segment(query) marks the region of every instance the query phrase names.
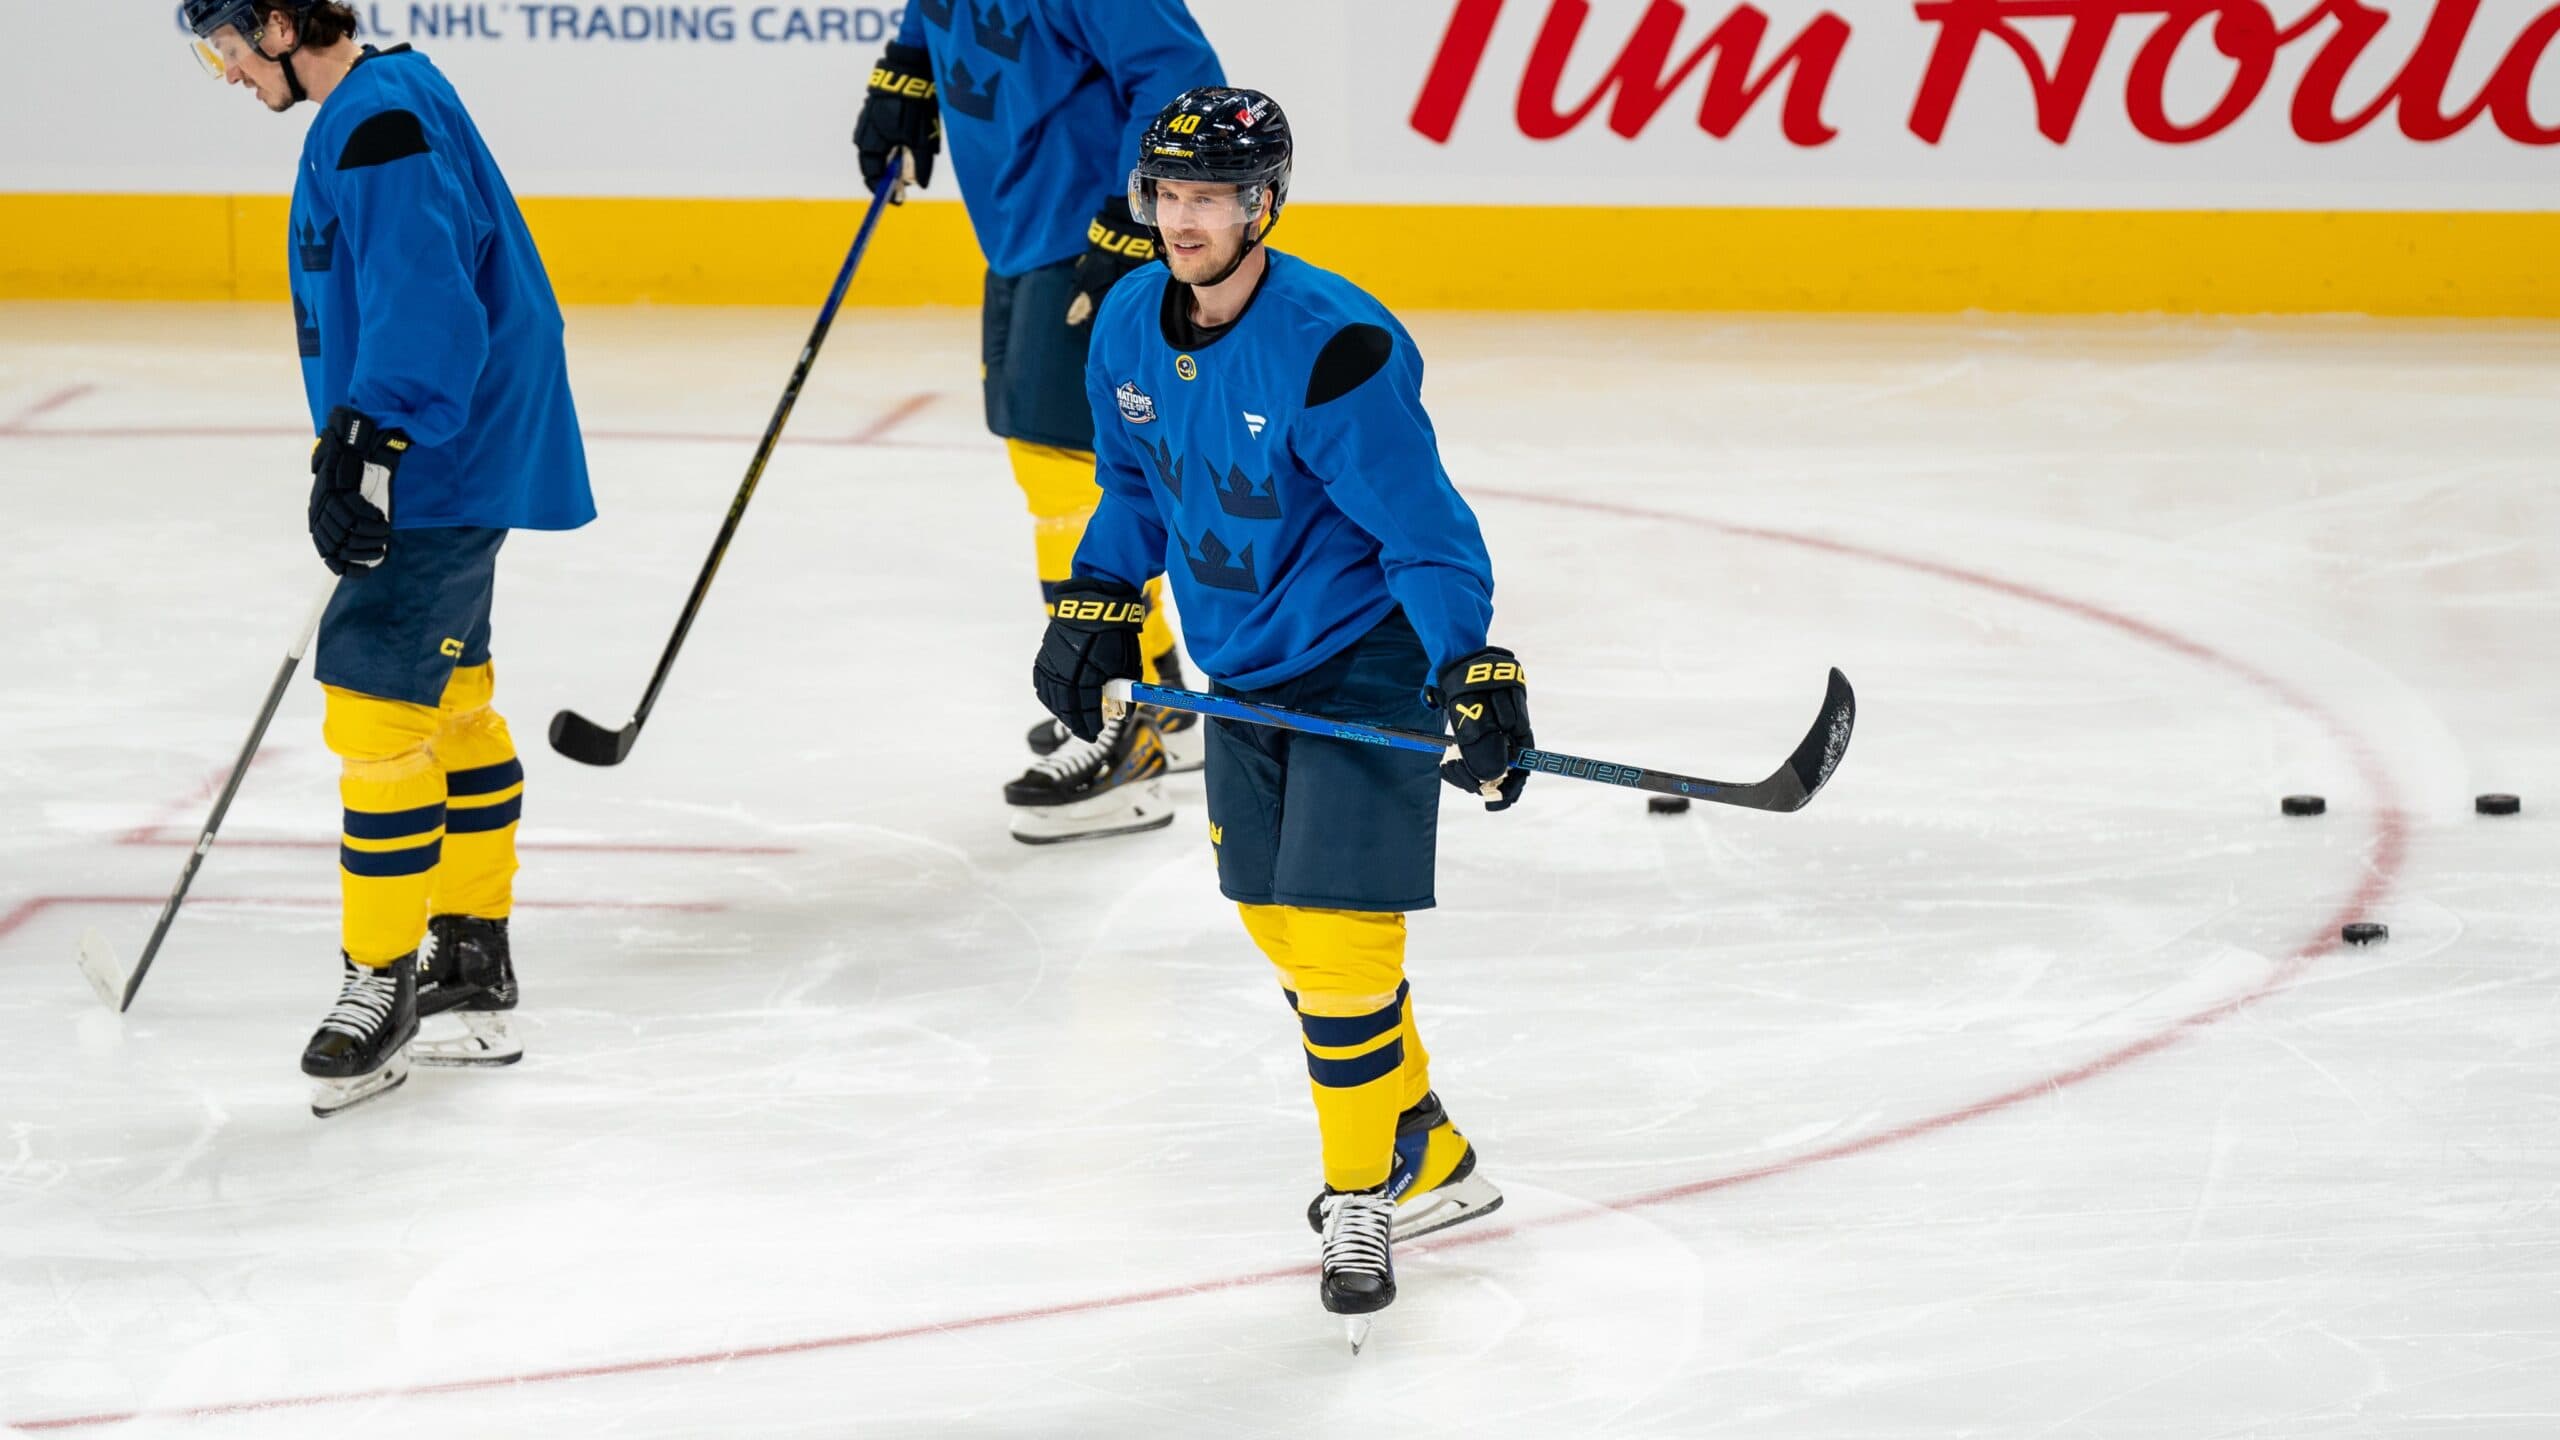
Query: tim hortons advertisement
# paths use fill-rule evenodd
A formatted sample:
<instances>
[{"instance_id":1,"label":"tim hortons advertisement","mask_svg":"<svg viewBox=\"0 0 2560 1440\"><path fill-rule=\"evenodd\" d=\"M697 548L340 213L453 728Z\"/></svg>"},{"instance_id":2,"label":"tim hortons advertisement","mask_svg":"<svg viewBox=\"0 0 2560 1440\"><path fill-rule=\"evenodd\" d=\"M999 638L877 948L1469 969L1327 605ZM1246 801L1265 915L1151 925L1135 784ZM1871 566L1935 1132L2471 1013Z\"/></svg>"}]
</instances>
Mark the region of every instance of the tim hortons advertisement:
<instances>
[{"instance_id":1,"label":"tim hortons advertisement","mask_svg":"<svg viewBox=\"0 0 2560 1440\"><path fill-rule=\"evenodd\" d=\"M2472 0L1927 0L1886 5L1591 3L1586 0L1457 0L1428 6L1428 25L1407 19L1363 79L1399 99L1390 149L1417 178L1434 173L1540 175L1571 198L1670 203L1822 201L1941 204L2551 209L2560 197L2560 5Z\"/></svg>"}]
</instances>

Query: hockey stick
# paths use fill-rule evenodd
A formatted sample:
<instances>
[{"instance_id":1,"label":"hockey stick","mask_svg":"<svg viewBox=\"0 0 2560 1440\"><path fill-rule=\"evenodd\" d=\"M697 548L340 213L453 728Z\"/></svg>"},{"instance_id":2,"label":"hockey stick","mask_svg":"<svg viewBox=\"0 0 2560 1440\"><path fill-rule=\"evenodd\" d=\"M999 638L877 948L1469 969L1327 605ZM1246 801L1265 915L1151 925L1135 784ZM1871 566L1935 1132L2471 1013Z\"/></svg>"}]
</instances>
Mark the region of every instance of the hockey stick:
<instances>
[{"instance_id":1,"label":"hockey stick","mask_svg":"<svg viewBox=\"0 0 2560 1440\"><path fill-rule=\"evenodd\" d=\"M891 193L899 184L899 162L893 156L783 393L643 695L628 722L617 730L606 728L566 708L553 716L548 739L555 751L579 763L597 767L619 765L632 750L696 618L837 315Z\"/></svg>"},{"instance_id":2,"label":"hockey stick","mask_svg":"<svg viewBox=\"0 0 2560 1440\"><path fill-rule=\"evenodd\" d=\"M1750 784L1710 780L1542 750L1523 751L1514 760L1520 769L1770 812L1791 812L1803 808L1833 775L1848 746L1855 723L1856 699L1846 676L1832 668L1822 712L1784 765L1766 779ZM1105 708L1140 703L1189 711L1211 717L1419 753L1442 754L1455 743L1454 737L1333 720L1282 708L1142 683L1114 680L1105 687Z\"/></svg>"},{"instance_id":3,"label":"hockey stick","mask_svg":"<svg viewBox=\"0 0 2560 1440\"><path fill-rule=\"evenodd\" d=\"M85 931L79 943L78 960L102 1002L120 1014L129 1008L153 963L235 797L313 637L336 584L335 580L320 594L279 667L256 720L133 970L128 974L103 934L93 927Z\"/></svg>"}]
</instances>

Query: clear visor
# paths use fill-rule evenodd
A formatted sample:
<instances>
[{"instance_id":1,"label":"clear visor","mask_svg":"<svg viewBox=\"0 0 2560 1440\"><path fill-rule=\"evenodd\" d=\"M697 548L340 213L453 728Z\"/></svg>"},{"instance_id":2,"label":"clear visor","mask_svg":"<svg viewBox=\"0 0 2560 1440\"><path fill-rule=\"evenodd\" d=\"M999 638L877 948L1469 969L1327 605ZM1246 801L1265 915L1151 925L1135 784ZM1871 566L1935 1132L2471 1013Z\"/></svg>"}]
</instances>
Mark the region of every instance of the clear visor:
<instances>
[{"instance_id":1,"label":"clear visor","mask_svg":"<svg viewBox=\"0 0 2560 1440\"><path fill-rule=\"evenodd\" d=\"M1160 229L1245 229L1260 217L1265 205L1269 187L1259 184L1241 186L1203 182L1155 179L1133 170L1129 180L1129 201L1133 217L1141 224Z\"/></svg>"},{"instance_id":2,"label":"clear visor","mask_svg":"<svg viewBox=\"0 0 2560 1440\"><path fill-rule=\"evenodd\" d=\"M202 68L213 78L226 78L234 58L252 49L252 41L243 37L236 26L225 25L217 28L210 37L195 37L191 39L191 51Z\"/></svg>"}]
</instances>

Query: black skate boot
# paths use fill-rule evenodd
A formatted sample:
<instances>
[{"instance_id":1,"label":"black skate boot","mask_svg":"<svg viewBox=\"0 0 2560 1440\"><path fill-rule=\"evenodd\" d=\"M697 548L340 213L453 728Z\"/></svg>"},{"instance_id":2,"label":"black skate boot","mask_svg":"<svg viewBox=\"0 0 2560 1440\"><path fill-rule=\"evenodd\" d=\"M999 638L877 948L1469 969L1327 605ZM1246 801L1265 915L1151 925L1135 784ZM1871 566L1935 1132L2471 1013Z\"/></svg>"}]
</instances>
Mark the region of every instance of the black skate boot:
<instances>
[{"instance_id":1,"label":"black skate boot","mask_svg":"<svg viewBox=\"0 0 2560 1440\"><path fill-rule=\"evenodd\" d=\"M1140 710L1156 723L1166 754L1166 775L1198 772L1205 763L1205 733L1202 717L1195 713L1145 705ZM1053 717L1037 723L1025 734L1026 745L1036 756L1051 756L1074 738L1064 725ZM1175 689L1189 688L1178 651L1168 653L1158 661L1160 685Z\"/></svg>"},{"instance_id":2,"label":"black skate boot","mask_svg":"<svg viewBox=\"0 0 2560 1440\"><path fill-rule=\"evenodd\" d=\"M1173 810L1162 794L1160 780L1166 769L1162 734L1146 713L1111 717L1096 741L1071 740L1004 787L1006 802L1013 807L1012 835L1026 844L1042 844L1155 830L1172 824Z\"/></svg>"},{"instance_id":3,"label":"black skate boot","mask_svg":"<svg viewBox=\"0 0 2560 1440\"><path fill-rule=\"evenodd\" d=\"M1318 1200L1322 1221L1320 1296L1325 1310L1346 1317L1346 1332L1354 1355L1359 1353L1369 1334L1370 1316L1392 1304L1397 1293L1391 1256L1393 1203L1383 1186L1367 1191L1342 1192L1329 1189Z\"/></svg>"},{"instance_id":4,"label":"black skate boot","mask_svg":"<svg viewBox=\"0 0 2560 1440\"><path fill-rule=\"evenodd\" d=\"M312 1103L313 1114L325 1118L401 1086L408 1076L408 1049L418 1029L415 955L405 956L382 968L360 966L342 955L344 970L341 994L308 1044L302 1060L302 1071L320 1082Z\"/></svg>"},{"instance_id":5,"label":"black skate boot","mask_svg":"<svg viewBox=\"0 0 2560 1440\"><path fill-rule=\"evenodd\" d=\"M1504 1198L1490 1180L1477 1173L1477 1152L1450 1119L1434 1091L1399 1116L1388 1193L1396 1203L1393 1238L1401 1244L1499 1210ZM1322 1194L1311 1200L1307 1211L1310 1230L1321 1231Z\"/></svg>"},{"instance_id":6,"label":"black skate boot","mask_svg":"<svg viewBox=\"0 0 2560 1440\"><path fill-rule=\"evenodd\" d=\"M442 1067L487 1067L511 1064L522 1058L522 1044L512 1034L504 1014L517 1006L518 991L511 960L508 920L439 914L430 918L428 938L419 955L419 1013L422 1018L452 1015L456 1023L422 1031L410 1050L415 1064Z\"/></svg>"}]
</instances>

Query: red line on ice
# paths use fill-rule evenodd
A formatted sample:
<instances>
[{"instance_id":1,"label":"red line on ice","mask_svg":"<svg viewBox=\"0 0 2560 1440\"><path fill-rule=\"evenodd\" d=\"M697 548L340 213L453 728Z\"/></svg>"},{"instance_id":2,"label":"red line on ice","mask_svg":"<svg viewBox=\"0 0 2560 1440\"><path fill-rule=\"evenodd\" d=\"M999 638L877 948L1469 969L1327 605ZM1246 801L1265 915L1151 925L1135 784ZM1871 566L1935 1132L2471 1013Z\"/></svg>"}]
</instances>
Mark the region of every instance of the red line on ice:
<instances>
[{"instance_id":1,"label":"red line on ice","mask_svg":"<svg viewBox=\"0 0 2560 1440\"><path fill-rule=\"evenodd\" d=\"M167 895L50 894L29 897L0 915L0 939L4 939L51 908L91 906L161 906ZM723 902L669 902L626 900L518 900L517 909L640 910L678 913L720 913L730 908ZM189 896L189 906L220 906L304 908L333 908L341 905L340 897Z\"/></svg>"},{"instance_id":2,"label":"red line on ice","mask_svg":"<svg viewBox=\"0 0 2560 1440\"><path fill-rule=\"evenodd\" d=\"M610 855L757 856L782 856L802 853L796 847L772 845L740 845L631 842L553 842L520 840L518 850L528 852L606 854ZM340 843L332 839L300 838L217 838L217 848L228 850L245 849L335 851ZM117 843L124 846L192 848L195 837L169 834L158 825L119 836Z\"/></svg>"},{"instance_id":3,"label":"red line on ice","mask_svg":"<svg viewBox=\"0 0 2560 1440\"><path fill-rule=\"evenodd\" d=\"M746 856L782 856L802 853L798 847L780 845L637 842L555 842L519 840L519 851L621 855ZM193 796L165 806L162 817L122 833L114 841L118 846L193 848L197 833L172 833L170 828L216 795L228 776L228 767L212 772ZM318 838L245 838L217 836L217 846L224 849L336 850L338 841ZM272 752L271 746L252 759L252 770Z\"/></svg>"},{"instance_id":4,"label":"red line on ice","mask_svg":"<svg viewBox=\"0 0 2560 1440\"><path fill-rule=\"evenodd\" d=\"M24 433L28 423L35 419L58 410L95 391L97 387L91 384L77 384L62 389L36 402L28 408L0 425L0 434Z\"/></svg>"},{"instance_id":5,"label":"red line on ice","mask_svg":"<svg viewBox=\"0 0 2560 1440\"><path fill-rule=\"evenodd\" d=\"M877 444L932 405L936 397L930 391L907 396L844 443L856 446Z\"/></svg>"},{"instance_id":6,"label":"red line on ice","mask_svg":"<svg viewBox=\"0 0 2560 1440\"><path fill-rule=\"evenodd\" d=\"M1476 487L1469 493L1524 503L1703 529L1729 536L1886 565L1998 593L2079 617L2208 665L2263 691L2283 705L2318 721L2352 760L2374 797L2375 830L2364 876L2333 914L2259 985L2088 1061L1949 1111L1770 1163L1640 1194L1580 1211L1467 1231L1414 1245L1417 1254L1483 1244L1614 1213L1657 1206L1792 1173L1949 1129L2103 1076L2164 1049L2290 986L2316 962L2340 948L2339 928L2368 911L2392 890L2407 859L2408 821L2387 772L2370 745L2336 716L2283 680L2210 645L2093 603L1959 566L1812 535L1732 524L1634 506ZM1205 1281L926 1324L758 1346L454 1381L165 1410L120 1412L12 1423L31 1431L96 1427L145 1418L202 1418L340 1403L501 1390L527 1384L630 1375L832 1350L1111 1310L1307 1277L1313 1267L1300 1265L1237 1274Z\"/></svg>"}]
</instances>

